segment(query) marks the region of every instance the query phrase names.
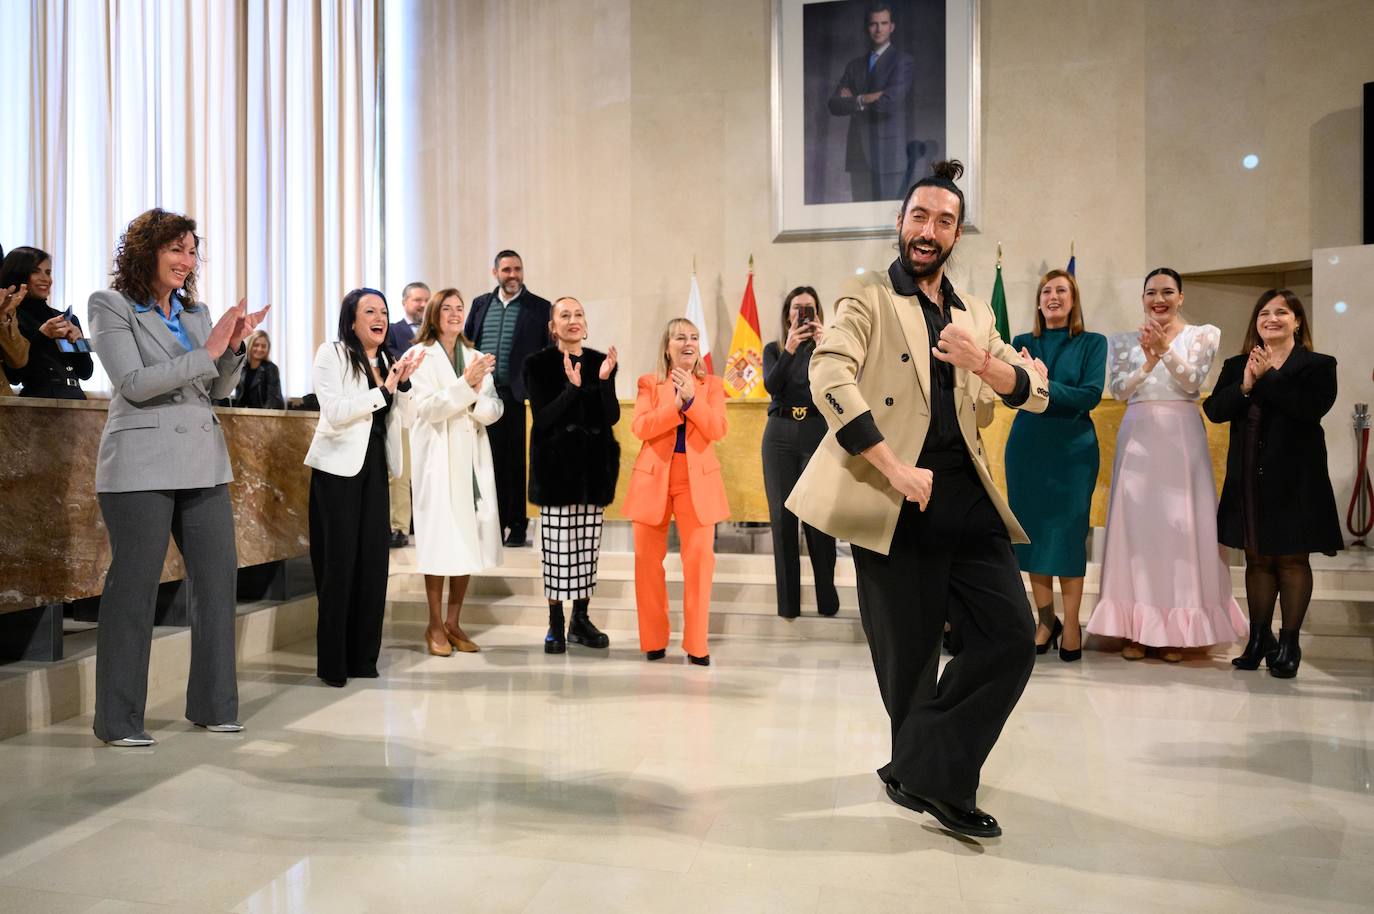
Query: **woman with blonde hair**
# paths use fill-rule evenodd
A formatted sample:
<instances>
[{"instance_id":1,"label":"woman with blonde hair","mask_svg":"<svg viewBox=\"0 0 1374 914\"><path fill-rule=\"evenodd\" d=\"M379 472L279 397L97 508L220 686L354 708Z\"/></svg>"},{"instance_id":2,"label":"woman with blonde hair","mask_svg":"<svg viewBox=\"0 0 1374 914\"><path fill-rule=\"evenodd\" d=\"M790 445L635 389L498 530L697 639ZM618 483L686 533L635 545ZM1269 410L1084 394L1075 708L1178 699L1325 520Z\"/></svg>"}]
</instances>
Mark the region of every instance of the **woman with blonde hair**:
<instances>
[{"instance_id":1,"label":"woman with blonde hair","mask_svg":"<svg viewBox=\"0 0 1374 914\"><path fill-rule=\"evenodd\" d=\"M1029 575L1039 626L1036 635L1036 651L1043 654L1058 643L1060 660L1074 662L1082 657L1079 617L1087 562L1086 544L1092 499L1100 462L1099 445L1090 413L1099 404L1104 386L1107 342L1102 334L1086 332L1079 289L1073 274L1057 269L1044 274L1037 289L1034 329L1013 339L1011 345L1043 369L1049 380L1049 405L1043 413L1017 412L1008 440L1005 459L1009 505L1026 531L1031 543L1014 545L1021 569ZM1060 581L1065 623L1055 616L1053 582L1056 575Z\"/></svg>"},{"instance_id":2,"label":"woman with blonde hair","mask_svg":"<svg viewBox=\"0 0 1374 914\"><path fill-rule=\"evenodd\" d=\"M236 407L272 409L285 409L285 404L282 392L278 367L270 360L271 340L266 331L260 329L253 332L246 342L247 358L238 387L231 402Z\"/></svg>"},{"instance_id":3,"label":"woman with blonde hair","mask_svg":"<svg viewBox=\"0 0 1374 914\"><path fill-rule=\"evenodd\" d=\"M633 521L635 556L635 585L641 647L650 661L664 658L670 634L666 581L663 562L666 557L669 521L677 521L684 572L683 648L694 665L710 665L707 643L709 605L714 567L714 525L728 517L729 507L714 444L727 434L724 390L720 379L707 373L700 355L700 331L690 320L678 317L668 322L661 339L658 371L639 378L632 430L642 443L625 496L623 513Z\"/></svg>"},{"instance_id":4,"label":"woman with blonde hair","mask_svg":"<svg viewBox=\"0 0 1374 914\"><path fill-rule=\"evenodd\" d=\"M460 626L462 604L471 574L495 567L501 563L501 537L492 454L486 429L503 415L503 404L496 392L492 374L496 356L479 353L463 334L465 303L457 289L447 288L436 291L428 301L412 351L424 351L425 357L411 379L411 401L414 417L409 431L411 448L413 507L417 569L424 574L429 617L425 643L431 654L442 656L479 650ZM440 613L445 577L450 578L446 618Z\"/></svg>"}]
</instances>

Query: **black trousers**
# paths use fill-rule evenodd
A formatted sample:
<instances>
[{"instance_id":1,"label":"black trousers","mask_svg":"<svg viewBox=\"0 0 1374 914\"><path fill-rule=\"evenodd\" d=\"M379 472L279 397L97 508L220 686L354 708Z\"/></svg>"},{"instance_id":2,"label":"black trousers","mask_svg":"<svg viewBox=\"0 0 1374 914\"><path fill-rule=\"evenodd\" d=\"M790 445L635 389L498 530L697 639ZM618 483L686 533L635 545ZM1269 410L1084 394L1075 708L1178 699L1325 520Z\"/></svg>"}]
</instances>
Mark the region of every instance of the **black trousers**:
<instances>
[{"instance_id":1,"label":"black trousers","mask_svg":"<svg viewBox=\"0 0 1374 914\"><path fill-rule=\"evenodd\" d=\"M309 504L310 553L318 600L317 643L317 671L320 678L336 680L376 676L381 643L389 566L389 483L384 440L371 434L366 458L359 473L349 478L312 469Z\"/></svg>"},{"instance_id":2,"label":"black trousers","mask_svg":"<svg viewBox=\"0 0 1374 914\"><path fill-rule=\"evenodd\" d=\"M235 625L237 574L234 518L227 484L197 489L101 493L97 496L111 543L111 562L101 596L97 637L94 733L107 742L143 732L151 645L159 581L170 538L176 543L186 565L191 635L191 655L186 697L186 718L203 726L233 722L238 718Z\"/></svg>"},{"instance_id":3,"label":"black trousers","mask_svg":"<svg viewBox=\"0 0 1374 914\"><path fill-rule=\"evenodd\" d=\"M912 501L904 504L888 556L854 546L860 612L892 732L892 759L877 772L885 782L898 782L907 791L969 808L975 805L981 768L1028 681L1034 662L1034 629L1016 559L1006 529L971 466L936 471L931 499L924 513ZM960 634L964 645L936 681L942 632L947 619Z\"/></svg>"},{"instance_id":4,"label":"black trousers","mask_svg":"<svg viewBox=\"0 0 1374 914\"><path fill-rule=\"evenodd\" d=\"M826 424L813 409L805 420L795 420L787 416L771 416L767 419L762 442L762 460L765 491L768 502L774 558L778 615L792 619L800 614L800 568L798 518L784 506L785 501L825 434ZM835 538L808 525L802 524L814 576L819 611L831 615L839 609L839 600L834 584L834 570L836 562Z\"/></svg>"},{"instance_id":5,"label":"black trousers","mask_svg":"<svg viewBox=\"0 0 1374 914\"><path fill-rule=\"evenodd\" d=\"M497 387L504 408L502 417L487 429L493 457L498 514L502 528L523 536L527 528L526 505L526 406L524 401L514 397L510 389Z\"/></svg>"}]
</instances>

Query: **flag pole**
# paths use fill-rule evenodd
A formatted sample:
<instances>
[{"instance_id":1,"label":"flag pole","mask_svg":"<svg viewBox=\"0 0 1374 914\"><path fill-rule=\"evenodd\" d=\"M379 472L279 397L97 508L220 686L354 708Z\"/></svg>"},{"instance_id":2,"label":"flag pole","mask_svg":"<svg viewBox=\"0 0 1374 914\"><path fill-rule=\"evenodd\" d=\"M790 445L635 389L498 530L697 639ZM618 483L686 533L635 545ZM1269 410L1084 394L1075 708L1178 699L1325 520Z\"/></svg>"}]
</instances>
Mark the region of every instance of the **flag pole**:
<instances>
[{"instance_id":1,"label":"flag pole","mask_svg":"<svg viewBox=\"0 0 1374 914\"><path fill-rule=\"evenodd\" d=\"M996 263L999 268L1002 266L1003 258L1002 243L999 241L996 248L997 252L997 258Z\"/></svg>"},{"instance_id":2,"label":"flag pole","mask_svg":"<svg viewBox=\"0 0 1374 914\"><path fill-rule=\"evenodd\" d=\"M754 256L751 254L749 257L749 272L751 276L754 271Z\"/></svg>"}]
</instances>

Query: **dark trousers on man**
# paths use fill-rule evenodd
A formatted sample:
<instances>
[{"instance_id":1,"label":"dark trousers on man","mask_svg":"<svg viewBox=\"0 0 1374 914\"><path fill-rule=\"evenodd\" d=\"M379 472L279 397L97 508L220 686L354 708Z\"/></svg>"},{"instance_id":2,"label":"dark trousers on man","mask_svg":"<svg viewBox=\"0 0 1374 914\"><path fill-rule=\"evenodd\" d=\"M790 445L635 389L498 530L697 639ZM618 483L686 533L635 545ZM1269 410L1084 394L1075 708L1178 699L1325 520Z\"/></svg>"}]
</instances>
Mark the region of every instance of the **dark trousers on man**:
<instances>
[{"instance_id":1,"label":"dark trousers on man","mask_svg":"<svg viewBox=\"0 0 1374 914\"><path fill-rule=\"evenodd\" d=\"M768 418L763 435L762 460L765 491L768 500L775 570L778 615L794 619L800 614L800 548L797 517L785 507L784 503L825 434L825 421L812 409L801 420L795 419L790 412ZM813 572L819 612L823 615L834 615L838 610L840 601L833 581L836 558L835 539L810 525L802 524Z\"/></svg>"},{"instance_id":2,"label":"dark trousers on man","mask_svg":"<svg viewBox=\"0 0 1374 914\"><path fill-rule=\"evenodd\" d=\"M901 200L905 193L904 182L905 172L876 172L866 169L849 172L851 187L852 202L867 202L887 200Z\"/></svg>"},{"instance_id":3,"label":"dark trousers on man","mask_svg":"<svg viewBox=\"0 0 1374 914\"><path fill-rule=\"evenodd\" d=\"M310 554L318 601L317 642L317 671L319 678L338 681L352 677L375 678L381 645L389 567L389 485L384 439L374 433L370 439L365 461L358 475L346 477L312 469L309 506Z\"/></svg>"},{"instance_id":4,"label":"dark trousers on man","mask_svg":"<svg viewBox=\"0 0 1374 914\"><path fill-rule=\"evenodd\" d=\"M509 388L498 387L497 391L503 403L503 416L487 429L492 452L499 519L503 529L508 529L510 541L524 541L527 526L526 505L526 406L524 401L515 397Z\"/></svg>"},{"instance_id":5,"label":"dark trousers on man","mask_svg":"<svg viewBox=\"0 0 1374 914\"><path fill-rule=\"evenodd\" d=\"M975 806L980 770L1028 681L1034 662L1034 631L1018 566L1004 525L965 456L956 469L936 469L931 499L924 513L913 502L904 503L888 556L854 546L860 612L892 731L892 757L878 772L883 781L899 783L904 791L968 808ZM964 648L947 663L937 683L939 652L946 619L961 636Z\"/></svg>"},{"instance_id":6,"label":"dark trousers on man","mask_svg":"<svg viewBox=\"0 0 1374 914\"><path fill-rule=\"evenodd\" d=\"M238 715L235 645L235 617L237 578L234 520L227 485L196 489L100 493L98 499L111 543L111 562L101 597L97 633L96 701L93 731L100 740L113 741L143 732L149 661L159 582L170 538L175 541L186 565L191 637L191 655L186 697L186 719L204 725L235 722Z\"/></svg>"}]
</instances>

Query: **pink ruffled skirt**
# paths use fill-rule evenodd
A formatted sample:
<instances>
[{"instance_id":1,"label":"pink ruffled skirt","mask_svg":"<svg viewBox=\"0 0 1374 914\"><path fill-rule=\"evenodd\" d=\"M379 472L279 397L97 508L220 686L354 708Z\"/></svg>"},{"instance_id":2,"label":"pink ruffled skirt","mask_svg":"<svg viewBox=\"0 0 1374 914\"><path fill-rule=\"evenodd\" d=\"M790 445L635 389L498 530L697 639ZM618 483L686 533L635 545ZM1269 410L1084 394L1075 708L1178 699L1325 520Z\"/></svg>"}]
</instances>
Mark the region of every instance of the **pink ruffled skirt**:
<instances>
[{"instance_id":1,"label":"pink ruffled skirt","mask_svg":"<svg viewBox=\"0 0 1374 914\"><path fill-rule=\"evenodd\" d=\"M1232 595L1230 572L1219 556L1216 523L1217 500L1205 430L1196 403L1188 401L1154 401L1129 404L1119 430L1108 515L1100 597L1086 630L1100 636L1123 638L1149 646L1191 648L1231 642L1248 636L1249 623Z\"/></svg>"}]
</instances>

